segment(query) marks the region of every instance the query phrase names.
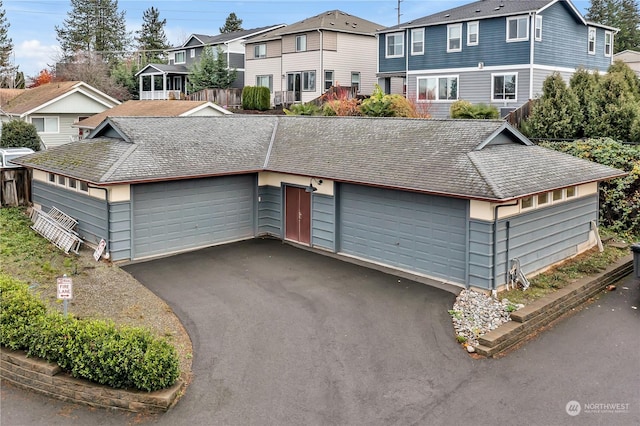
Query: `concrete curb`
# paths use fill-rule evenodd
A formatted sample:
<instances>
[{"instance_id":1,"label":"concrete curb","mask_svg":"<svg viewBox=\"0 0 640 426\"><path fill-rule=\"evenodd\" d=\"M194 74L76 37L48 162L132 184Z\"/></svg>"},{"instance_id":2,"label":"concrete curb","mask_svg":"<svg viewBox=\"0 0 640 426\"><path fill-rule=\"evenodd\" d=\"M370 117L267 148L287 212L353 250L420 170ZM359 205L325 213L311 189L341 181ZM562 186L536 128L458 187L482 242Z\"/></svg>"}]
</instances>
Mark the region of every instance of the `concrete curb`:
<instances>
[{"instance_id":1,"label":"concrete curb","mask_svg":"<svg viewBox=\"0 0 640 426\"><path fill-rule=\"evenodd\" d=\"M494 357L514 346L523 342L540 329L548 325L569 311L582 304L602 291L607 285L617 282L633 271L633 256L626 256L613 264L601 273L581 279L530 304L511 314L511 320L479 338L479 346L475 347L477 354L489 357Z\"/></svg>"},{"instance_id":2,"label":"concrete curb","mask_svg":"<svg viewBox=\"0 0 640 426\"><path fill-rule=\"evenodd\" d=\"M25 351L13 351L4 347L0 347L0 378L15 385L15 386L65 401L96 407L146 413L160 413L165 412L175 404L185 385L181 380L169 388L154 392L136 391L117 389L91 382L87 380L75 378L67 374L56 364L37 358L27 357Z\"/></svg>"}]
</instances>

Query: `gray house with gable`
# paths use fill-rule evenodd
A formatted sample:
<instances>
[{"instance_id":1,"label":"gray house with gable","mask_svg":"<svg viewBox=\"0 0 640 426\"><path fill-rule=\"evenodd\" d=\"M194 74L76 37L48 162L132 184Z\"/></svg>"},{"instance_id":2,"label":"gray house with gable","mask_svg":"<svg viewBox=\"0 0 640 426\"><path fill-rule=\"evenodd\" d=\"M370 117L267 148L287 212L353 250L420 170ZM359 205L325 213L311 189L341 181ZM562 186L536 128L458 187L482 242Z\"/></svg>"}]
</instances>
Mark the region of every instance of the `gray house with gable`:
<instances>
[{"instance_id":1,"label":"gray house with gable","mask_svg":"<svg viewBox=\"0 0 640 426\"><path fill-rule=\"evenodd\" d=\"M593 226L598 220L598 182L626 174L621 171L536 146L503 121L431 120L349 117L231 116L224 117L108 118L86 140L23 157L17 161L33 170L33 203L44 208L57 207L79 220L80 235L90 244L104 238L112 260L141 259L266 235L309 247L401 270L443 283L491 290L505 286L510 261L518 258L525 274L535 273L591 247L597 242Z\"/></svg>"}]
</instances>

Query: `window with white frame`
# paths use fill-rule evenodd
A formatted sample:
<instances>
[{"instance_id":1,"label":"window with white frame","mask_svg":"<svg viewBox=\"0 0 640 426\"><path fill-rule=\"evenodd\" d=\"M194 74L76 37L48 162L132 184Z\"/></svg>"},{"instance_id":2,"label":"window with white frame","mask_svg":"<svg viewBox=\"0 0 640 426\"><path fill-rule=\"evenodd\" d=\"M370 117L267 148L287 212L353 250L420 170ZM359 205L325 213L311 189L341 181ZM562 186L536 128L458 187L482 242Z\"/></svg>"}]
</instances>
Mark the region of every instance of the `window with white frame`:
<instances>
[{"instance_id":1,"label":"window with white frame","mask_svg":"<svg viewBox=\"0 0 640 426\"><path fill-rule=\"evenodd\" d=\"M316 72L314 71L303 71L302 74L302 91L315 91L316 79Z\"/></svg>"},{"instance_id":2,"label":"window with white frame","mask_svg":"<svg viewBox=\"0 0 640 426\"><path fill-rule=\"evenodd\" d=\"M517 73L509 73L505 74L492 74L492 98L494 101L505 100L516 100L517 96Z\"/></svg>"},{"instance_id":3,"label":"window with white frame","mask_svg":"<svg viewBox=\"0 0 640 426\"><path fill-rule=\"evenodd\" d=\"M351 85L352 89L355 93L359 93L360 91L360 72L351 72Z\"/></svg>"},{"instance_id":4,"label":"window with white frame","mask_svg":"<svg viewBox=\"0 0 640 426\"><path fill-rule=\"evenodd\" d=\"M577 187L575 186L554 190L553 191L541 193L534 196L525 197L520 199L520 204L521 210L524 210L542 207L553 204L565 201L568 199L573 198L577 196Z\"/></svg>"},{"instance_id":5,"label":"window with white frame","mask_svg":"<svg viewBox=\"0 0 640 426\"><path fill-rule=\"evenodd\" d=\"M325 70L324 73L324 90L326 91L328 90L333 86L334 82L334 71L332 70Z\"/></svg>"},{"instance_id":6,"label":"window with white frame","mask_svg":"<svg viewBox=\"0 0 640 426\"><path fill-rule=\"evenodd\" d=\"M509 42L520 41L524 41L529 39L529 16L520 16L518 17L507 17L507 35L506 40Z\"/></svg>"},{"instance_id":7,"label":"window with white frame","mask_svg":"<svg viewBox=\"0 0 640 426\"><path fill-rule=\"evenodd\" d=\"M178 51L180 52L175 52L174 61L175 64L179 64L187 62L186 61L186 55L185 51Z\"/></svg>"},{"instance_id":8,"label":"window with white frame","mask_svg":"<svg viewBox=\"0 0 640 426\"><path fill-rule=\"evenodd\" d=\"M195 58L196 54L196 50L197 49L193 48L191 49L190 50L190 58Z\"/></svg>"},{"instance_id":9,"label":"window with white frame","mask_svg":"<svg viewBox=\"0 0 640 426\"><path fill-rule=\"evenodd\" d=\"M527 196L529 197L522 198L521 201L521 209L523 210L532 208L535 206L534 203L534 197L532 196Z\"/></svg>"},{"instance_id":10,"label":"window with white frame","mask_svg":"<svg viewBox=\"0 0 640 426\"><path fill-rule=\"evenodd\" d=\"M61 186L66 186L66 178L64 176L60 175L58 175L57 178L57 184Z\"/></svg>"},{"instance_id":11,"label":"window with white frame","mask_svg":"<svg viewBox=\"0 0 640 426\"><path fill-rule=\"evenodd\" d=\"M386 39L386 58L398 57L402 57L404 53L404 33L394 33L390 34L386 34L385 41Z\"/></svg>"},{"instance_id":12,"label":"window with white frame","mask_svg":"<svg viewBox=\"0 0 640 426\"><path fill-rule=\"evenodd\" d=\"M555 202L563 200L565 197L565 193L564 189L557 189L552 192L552 201Z\"/></svg>"},{"instance_id":13,"label":"window with white frame","mask_svg":"<svg viewBox=\"0 0 640 426\"><path fill-rule=\"evenodd\" d=\"M478 45L479 41L479 23L478 21L474 21L472 22L468 22L467 25L467 45L469 46Z\"/></svg>"},{"instance_id":14,"label":"window with white frame","mask_svg":"<svg viewBox=\"0 0 640 426\"><path fill-rule=\"evenodd\" d=\"M440 77L418 77L417 82L417 97L418 101L428 101L430 100L437 101L458 100L458 76L442 76Z\"/></svg>"},{"instance_id":15,"label":"window with white frame","mask_svg":"<svg viewBox=\"0 0 640 426\"><path fill-rule=\"evenodd\" d=\"M271 75L259 75L257 76L256 77L256 86L259 87L265 87L269 88L270 91L273 91L273 83L272 85L273 80L273 76Z\"/></svg>"},{"instance_id":16,"label":"window with white frame","mask_svg":"<svg viewBox=\"0 0 640 426\"><path fill-rule=\"evenodd\" d=\"M447 26L447 52L458 52L462 50L462 24L452 24Z\"/></svg>"},{"instance_id":17,"label":"window with white frame","mask_svg":"<svg viewBox=\"0 0 640 426\"><path fill-rule=\"evenodd\" d=\"M48 182L53 183L55 183L55 174L51 173L48 173Z\"/></svg>"},{"instance_id":18,"label":"window with white frame","mask_svg":"<svg viewBox=\"0 0 640 426\"><path fill-rule=\"evenodd\" d=\"M597 29L589 27L591 28L588 28L588 54L593 55L595 55L596 49L596 30Z\"/></svg>"},{"instance_id":19,"label":"window with white frame","mask_svg":"<svg viewBox=\"0 0 640 426\"><path fill-rule=\"evenodd\" d=\"M59 133L59 117L31 117L31 123L35 126L38 133Z\"/></svg>"},{"instance_id":20,"label":"window with white frame","mask_svg":"<svg viewBox=\"0 0 640 426\"><path fill-rule=\"evenodd\" d=\"M51 184L65 187L72 190L76 191L89 192L89 187L87 182L81 181L71 178L66 178L65 176L48 173L48 182Z\"/></svg>"},{"instance_id":21,"label":"window with white frame","mask_svg":"<svg viewBox=\"0 0 640 426\"><path fill-rule=\"evenodd\" d=\"M295 44L296 52L303 52L307 50L307 36L305 35L298 35L295 40Z\"/></svg>"},{"instance_id":22,"label":"window with white frame","mask_svg":"<svg viewBox=\"0 0 640 426\"><path fill-rule=\"evenodd\" d=\"M68 180L68 184L69 188L73 189L77 189L77 181L74 179L69 178Z\"/></svg>"},{"instance_id":23,"label":"window with white frame","mask_svg":"<svg viewBox=\"0 0 640 426\"><path fill-rule=\"evenodd\" d=\"M423 27L418 29L411 29L411 55L419 55L424 54L424 46L425 42L424 39L425 31Z\"/></svg>"},{"instance_id":24,"label":"window with white frame","mask_svg":"<svg viewBox=\"0 0 640 426\"><path fill-rule=\"evenodd\" d=\"M267 52L267 48L266 44L259 44L254 46L254 58L266 58Z\"/></svg>"},{"instance_id":25,"label":"window with white frame","mask_svg":"<svg viewBox=\"0 0 640 426\"><path fill-rule=\"evenodd\" d=\"M542 39L542 15L536 15L535 18L535 40L537 41L541 41Z\"/></svg>"},{"instance_id":26,"label":"window with white frame","mask_svg":"<svg viewBox=\"0 0 640 426\"><path fill-rule=\"evenodd\" d=\"M610 57L612 53L612 47L613 33L610 31L605 31L604 56L605 55L606 57Z\"/></svg>"},{"instance_id":27,"label":"window with white frame","mask_svg":"<svg viewBox=\"0 0 640 426\"><path fill-rule=\"evenodd\" d=\"M566 188L566 198L572 198L577 196L577 187L573 186L575 187L570 187Z\"/></svg>"},{"instance_id":28,"label":"window with white frame","mask_svg":"<svg viewBox=\"0 0 640 426\"><path fill-rule=\"evenodd\" d=\"M545 205L550 203L550 194L548 193L541 193L543 194L538 194L537 199L537 205L540 206Z\"/></svg>"}]
</instances>

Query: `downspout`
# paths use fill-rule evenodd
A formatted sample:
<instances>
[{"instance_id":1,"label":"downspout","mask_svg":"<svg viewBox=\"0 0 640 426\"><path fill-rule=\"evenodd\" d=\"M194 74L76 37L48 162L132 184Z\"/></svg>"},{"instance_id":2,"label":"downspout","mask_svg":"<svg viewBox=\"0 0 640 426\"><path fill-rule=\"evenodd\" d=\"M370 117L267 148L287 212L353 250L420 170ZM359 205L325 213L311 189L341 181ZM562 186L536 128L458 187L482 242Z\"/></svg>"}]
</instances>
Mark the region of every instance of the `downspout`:
<instances>
[{"instance_id":1,"label":"downspout","mask_svg":"<svg viewBox=\"0 0 640 426\"><path fill-rule=\"evenodd\" d=\"M315 30L319 33L320 39L320 74L316 79L316 84L320 84L321 89L320 90L320 94L322 94L324 89L324 82L325 78L324 73L324 63L323 59L324 54L323 45L323 32L318 28Z\"/></svg>"},{"instance_id":2,"label":"downspout","mask_svg":"<svg viewBox=\"0 0 640 426\"><path fill-rule=\"evenodd\" d=\"M494 216L493 239L492 264L491 291L492 295L494 297L497 297L496 285L497 265L498 229L499 209L503 207L511 207L519 205L519 201L515 201L515 203L511 204L499 204L494 207ZM507 248L509 244L508 237L508 226L507 229ZM508 264L508 258L507 261Z\"/></svg>"},{"instance_id":3,"label":"downspout","mask_svg":"<svg viewBox=\"0 0 640 426\"><path fill-rule=\"evenodd\" d=\"M534 71L535 49L535 27L536 15L532 13L530 16L530 65L529 63L530 68L529 83L529 100L533 99L533 91Z\"/></svg>"},{"instance_id":4,"label":"downspout","mask_svg":"<svg viewBox=\"0 0 640 426\"><path fill-rule=\"evenodd\" d=\"M107 243L106 247L106 251L105 258L109 259L110 255L110 206L108 189L106 188L88 185L89 188L102 190L105 191L106 215L107 215L106 220L106 228L107 234L106 243Z\"/></svg>"}]
</instances>

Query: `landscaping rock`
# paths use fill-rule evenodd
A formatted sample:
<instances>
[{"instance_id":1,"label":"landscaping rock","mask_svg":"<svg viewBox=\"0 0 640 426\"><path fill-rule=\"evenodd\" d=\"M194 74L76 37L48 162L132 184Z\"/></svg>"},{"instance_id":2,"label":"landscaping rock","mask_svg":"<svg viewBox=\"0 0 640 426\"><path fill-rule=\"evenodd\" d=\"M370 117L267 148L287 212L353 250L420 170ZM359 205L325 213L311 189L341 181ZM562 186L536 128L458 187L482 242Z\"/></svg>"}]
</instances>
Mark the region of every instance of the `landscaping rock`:
<instances>
[{"instance_id":1,"label":"landscaping rock","mask_svg":"<svg viewBox=\"0 0 640 426\"><path fill-rule=\"evenodd\" d=\"M510 320L508 309L512 310L519 309L521 305L514 305L508 299L498 300L494 299L483 293L470 290L463 290L457 297L452 310L450 312L456 336L464 336L468 345L467 350L471 354L470 348L476 351L474 347L478 345L478 337L498 327L502 324Z\"/></svg>"}]
</instances>

